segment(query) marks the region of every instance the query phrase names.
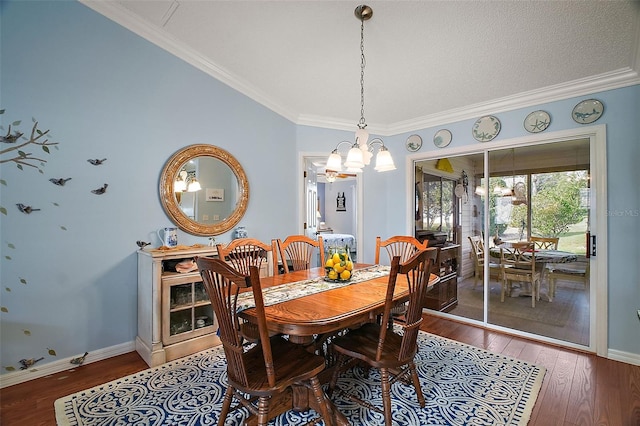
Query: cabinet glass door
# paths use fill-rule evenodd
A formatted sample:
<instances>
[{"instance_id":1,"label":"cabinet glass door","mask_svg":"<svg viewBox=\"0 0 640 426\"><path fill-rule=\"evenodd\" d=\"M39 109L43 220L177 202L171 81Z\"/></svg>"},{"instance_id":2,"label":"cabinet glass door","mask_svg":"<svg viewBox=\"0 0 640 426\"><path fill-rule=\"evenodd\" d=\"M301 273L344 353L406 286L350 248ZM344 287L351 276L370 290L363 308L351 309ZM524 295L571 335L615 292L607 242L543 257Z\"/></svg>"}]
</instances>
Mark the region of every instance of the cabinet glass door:
<instances>
[{"instance_id":1,"label":"cabinet glass door","mask_svg":"<svg viewBox=\"0 0 640 426\"><path fill-rule=\"evenodd\" d=\"M184 279L189 280L189 277L181 277L173 280L178 282L168 284L163 287L164 300L163 315L165 319L163 323L163 343L170 344L185 340L205 334L214 332L215 318L211 304L202 282L198 281L184 283Z\"/></svg>"}]
</instances>

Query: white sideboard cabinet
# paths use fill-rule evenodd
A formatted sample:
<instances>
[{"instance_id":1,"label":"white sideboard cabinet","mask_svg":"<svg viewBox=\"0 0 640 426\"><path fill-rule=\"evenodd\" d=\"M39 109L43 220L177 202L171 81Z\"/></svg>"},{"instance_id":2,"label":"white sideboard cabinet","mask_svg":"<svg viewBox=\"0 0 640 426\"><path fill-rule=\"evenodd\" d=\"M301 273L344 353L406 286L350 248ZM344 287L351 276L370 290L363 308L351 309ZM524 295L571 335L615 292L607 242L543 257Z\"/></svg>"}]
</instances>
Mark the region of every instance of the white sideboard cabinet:
<instances>
[{"instance_id":1,"label":"white sideboard cabinet","mask_svg":"<svg viewBox=\"0 0 640 426\"><path fill-rule=\"evenodd\" d=\"M151 367L219 345L220 341L216 333L218 328L215 316L198 271L186 273L171 272L169 266L177 261L198 256L217 257L216 247L203 247L172 251L138 250L138 334L136 340L136 350L145 361Z\"/></svg>"}]
</instances>

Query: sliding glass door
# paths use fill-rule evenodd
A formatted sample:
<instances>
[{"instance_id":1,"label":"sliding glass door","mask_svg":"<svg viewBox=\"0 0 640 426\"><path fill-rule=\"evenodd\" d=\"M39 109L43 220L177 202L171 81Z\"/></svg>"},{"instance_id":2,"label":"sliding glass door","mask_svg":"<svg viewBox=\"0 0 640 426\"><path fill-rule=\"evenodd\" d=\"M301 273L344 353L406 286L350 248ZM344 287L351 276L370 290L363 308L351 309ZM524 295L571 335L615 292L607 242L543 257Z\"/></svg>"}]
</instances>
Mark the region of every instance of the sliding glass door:
<instances>
[{"instance_id":1,"label":"sliding glass door","mask_svg":"<svg viewBox=\"0 0 640 426\"><path fill-rule=\"evenodd\" d=\"M438 159L416 161L416 172L420 171L423 184L415 199L424 204L416 213L416 222L425 228L436 230L447 228L449 243L459 244L457 303L447 314L579 345L590 346L591 293L589 289L589 261L587 257L587 240L590 217L589 213L590 139L493 149L447 158L454 171L438 170ZM505 280L502 273L508 266L502 265L501 250L538 238L543 237L553 242L552 246L537 249L525 255L535 260L535 279ZM442 214L429 217L429 212L442 211L441 181L451 182L453 194L454 230ZM463 190L455 190L456 185L462 185ZM539 284L539 300L535 290Z\"/></svg>"}]
</instances>

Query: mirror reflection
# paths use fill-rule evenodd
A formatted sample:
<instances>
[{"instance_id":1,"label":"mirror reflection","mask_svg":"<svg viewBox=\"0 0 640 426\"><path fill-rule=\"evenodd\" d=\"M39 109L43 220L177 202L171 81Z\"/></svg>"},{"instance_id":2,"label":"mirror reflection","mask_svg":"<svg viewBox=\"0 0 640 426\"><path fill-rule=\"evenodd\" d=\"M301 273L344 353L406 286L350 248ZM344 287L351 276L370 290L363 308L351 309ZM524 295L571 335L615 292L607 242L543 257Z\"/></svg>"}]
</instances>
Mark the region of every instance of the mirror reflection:
<instances>
[{"instance_id":1,"label":"mirror reflection","mask_svg":"<svg viewBox=\"0 0 640 426\"><path fill-rule=\"evenodd\" d=\"M213 224L226 220L233 212L239 200L240 190L237 180L231 168L221 160L211 157L201 156L187 161L181 169L174 183L174 190L178 206L187 217L201 224Z\"/></svg>"},{"instance_id":2,"label":"mirror reflection","mask_svg":"<svg viewBox=\"0 0 640 426\"><path fill-rule=\"evenodd\" d=\"M243 216L247 208L249 189L244 170L233 156L223 149L210 145L193 145L179 151L171 157L165 166L161 175L160 192L161 200L165 211L179 228L194 235L218 235L231 229Z\"/></svg>"}]
</instances>

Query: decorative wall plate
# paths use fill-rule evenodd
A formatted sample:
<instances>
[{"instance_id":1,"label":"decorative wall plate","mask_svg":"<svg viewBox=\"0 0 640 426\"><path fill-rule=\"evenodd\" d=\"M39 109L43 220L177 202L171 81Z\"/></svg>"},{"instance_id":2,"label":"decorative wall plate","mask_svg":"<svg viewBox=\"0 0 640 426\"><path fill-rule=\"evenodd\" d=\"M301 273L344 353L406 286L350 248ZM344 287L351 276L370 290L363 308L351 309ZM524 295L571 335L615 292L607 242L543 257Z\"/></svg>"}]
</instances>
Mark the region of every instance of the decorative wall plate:
<instances>
[{"instance_id":1,"label":"decorative wall plate","mask_svg":"<svg viewBox=\"0 0 640 426\"><path fill-rule=\"evenodd\" d=\"M541 132L547 129L550 124L551 120L549 113L545 111L541 110L531 112L525 119L524 122L524 127L528 132L532 133L536 133Z\"/></svg>"},{"instance_id":2,"label":"decorative wall plate","mask_svg":"<svg viewBox=\"0 0 640 426\"><path fill-rule=\"evenodd\" d=\"M419 150L421 148L422 144L422 139L419 135L415 134L410 136L409 136L406 141L406 149L411 152L415 152Z\"/></svg>"},{"instance_id":3,"label":"decorative wall plate","mask_svg":"<svg viewBox=\"0 0 640 426\"><path fill-rule=\"evenodd\" d=\"M498 118L490 115L479 118L474 124L472 130L472 134L475 139L481 142L485 142L490 141L496 137L499 133L501 129L501 124Z\"/></svg>"},{"instance_id":4,"label":"decorative wall plate","mask_svg":"<svg viewBox=\"0 0 640 426\"><path fill-rule=\"evenodd\" d=\"M452 135L450 131L446 129L442 129L437 132L434 136L433 142L436 147L442 148L448 146L452 140Z\"/></svg>"},{"instance_id":5,"label":"decorative wall plate","mask_svg":"<svg viewBox=\"0 0 640 426\"><path fill-rule=\"evenodd\" d=\"M604 107L601 101L594 99L589 99L580 102L574 107L572 113L572 117L574 121L580 124L587 124L592 123L598 120L602 115L604 111Z\"/></svg>"}]
</instances>

